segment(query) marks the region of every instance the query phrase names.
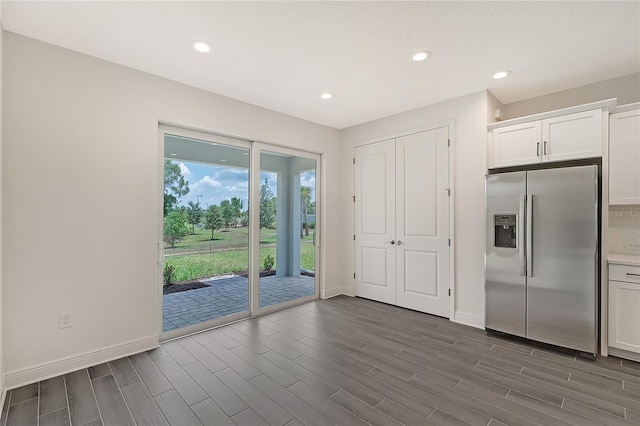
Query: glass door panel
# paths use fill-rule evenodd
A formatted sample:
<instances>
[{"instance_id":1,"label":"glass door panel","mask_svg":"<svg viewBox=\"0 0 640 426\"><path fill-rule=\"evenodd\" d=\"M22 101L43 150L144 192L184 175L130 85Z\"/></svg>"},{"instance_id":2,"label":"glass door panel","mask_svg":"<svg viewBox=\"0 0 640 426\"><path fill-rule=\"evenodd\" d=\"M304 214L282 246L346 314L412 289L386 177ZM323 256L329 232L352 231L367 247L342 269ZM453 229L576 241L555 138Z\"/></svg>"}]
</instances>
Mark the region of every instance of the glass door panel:
<instances>
[{"instance_id":1,"label":"glass door panel","mask_svg":"<svg viewBox=\"0 0 640 426\"><path fill-rule=\"evenodd\" d=\"M184 334L249 315L249 216L248 212L250 156L248 147L236 146L215 142L165 134L164 139L165 159L164 163L163 264L162 330L164 334Z\"/></svg>"},{"instance_id":2,"label":"glass door panel","mask_svg":"<svg viewBox=\"0 0 640 426\"><path fill-rule=\"evenodd\" d=\"M259 308L261 309L316 295L317 289L315 276L316 252L315 240L316 234L316 159L261 150L260 155L260 207Z\"/></svg>"}]
</instances>

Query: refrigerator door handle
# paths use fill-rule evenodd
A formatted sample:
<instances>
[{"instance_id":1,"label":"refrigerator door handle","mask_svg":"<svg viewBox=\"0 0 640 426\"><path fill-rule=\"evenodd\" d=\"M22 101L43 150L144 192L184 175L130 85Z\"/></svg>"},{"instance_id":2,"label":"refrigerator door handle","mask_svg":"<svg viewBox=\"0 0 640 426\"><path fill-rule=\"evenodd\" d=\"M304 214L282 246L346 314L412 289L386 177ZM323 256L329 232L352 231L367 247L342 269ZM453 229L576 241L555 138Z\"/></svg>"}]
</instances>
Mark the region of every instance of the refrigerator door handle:
<instances>
[{"instance_id":1,"label":"refrigerator door handle","mask_svg":"<svg viewBox=\"0 0 640 426\"><path fill-rule=\"evenodd\" d=\"M533 255L532 251L533 217L533 194L526 194L526 234L525 238L526 242L526 261L527 277L533 277Z\"/></svg>"},{"instance_id":2,"label":"refrigerator door handle","mask_svg":"<svg viewBox=\"0 0 640 426\"><path fill-rule=\"evenodd\" d=\"M526 196L525 194L521 194L519 202L519 206L518 225L517 229L518 237L518 243L517 241L520 270L520 276L526 276L525 249L525 214Z\"/></svg>"}]
</instances>

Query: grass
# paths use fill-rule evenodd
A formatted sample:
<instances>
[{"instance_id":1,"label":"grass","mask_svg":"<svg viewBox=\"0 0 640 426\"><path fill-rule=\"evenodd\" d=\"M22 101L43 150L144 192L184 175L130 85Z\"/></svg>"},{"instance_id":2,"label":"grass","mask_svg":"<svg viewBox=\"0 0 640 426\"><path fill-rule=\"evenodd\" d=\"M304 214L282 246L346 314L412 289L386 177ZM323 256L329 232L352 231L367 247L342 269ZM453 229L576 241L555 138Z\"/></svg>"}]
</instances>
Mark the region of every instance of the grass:
<instances>
[{"instance_id":1,"label":"grass","mask_svg":"<svg viewBox=\"0 0 640 426\"><path fill-rule=\"evenodd\" d=\"M165 254L172 254L164 257L164 263L174 266L175 270L174 281L186 281L201 278L246 272L248 268L248 250L245 238L244 246L234 247L233 242L237 242L243 230L246 236L246 228L234 228L227 233L223 232L219 234L228 234L225 239L217 240L214 253L208 253L208 243L205 247L206 252L193 253L199 246L201 233L196 232L191 241L184 240L173 249L165 249ZM301 242L301 268L315 271L315 246L313 246L312 236L304 238ZM269 254L276 259L275 236L275 230L261 230L261 244L265 244L260 250L260 269L263 269L264 258ZM227 246L222 242L228 241Z\"/></svg>"},{"instance_id":2,"label":"grass","mask_svg":"<svg viewBox=\"0 0 640 426\"><path fill-rule=\"evenodd\" d=\"M223 229L214 231L214 240L211 240L211 231L201 228L195 227L195 235L189 235L184 238L172 248L166 244L164 249L165 255L169 255L182 253L203 252L209 253L220 250L225 250L231 248L246 248L248 245L248 227L232 227L227 230ZM260 229L260 241L261 245L275 244L276 240L276 229ZM189 226L190 230L193 227Z\"/></svg>"}]
</instances>

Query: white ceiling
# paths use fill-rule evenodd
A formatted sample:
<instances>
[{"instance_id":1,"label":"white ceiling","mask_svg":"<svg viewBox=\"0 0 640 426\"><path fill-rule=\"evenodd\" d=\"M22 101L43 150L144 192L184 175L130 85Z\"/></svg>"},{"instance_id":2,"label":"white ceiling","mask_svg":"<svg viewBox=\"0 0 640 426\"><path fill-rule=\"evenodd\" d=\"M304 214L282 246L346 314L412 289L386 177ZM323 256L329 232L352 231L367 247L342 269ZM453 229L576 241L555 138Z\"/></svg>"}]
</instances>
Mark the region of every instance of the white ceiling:
<instances>
[{"instance_id":1,"label":"white ceiling","mask_svg":"<svg viewBox=\"0 0 640 426\"><path fill-rule=\"evenodd\" d=\"M339 129L487 88L504 104L640 71L640 1L609 2L390 2L310 2L116 1L107 2L1 1L3 29L227 96ZM215 47L211 54L197 54L189 45L195 39L207 40ZM432 57L421 63L411 61L412 53L421 49L432 51ZM499 82L490 76L499 69L510 69L513 75ZM334 94L333 100L323 101L319 95L326 90Z\"/></svg>"}]
</instances>

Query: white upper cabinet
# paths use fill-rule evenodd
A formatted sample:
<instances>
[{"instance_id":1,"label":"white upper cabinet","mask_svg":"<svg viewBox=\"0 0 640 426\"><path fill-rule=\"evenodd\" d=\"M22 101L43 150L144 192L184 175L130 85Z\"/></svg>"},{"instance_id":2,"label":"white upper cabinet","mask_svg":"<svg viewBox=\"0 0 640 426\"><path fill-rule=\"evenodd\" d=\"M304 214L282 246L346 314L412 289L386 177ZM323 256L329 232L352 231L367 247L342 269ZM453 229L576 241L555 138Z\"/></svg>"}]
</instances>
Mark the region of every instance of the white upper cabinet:
<instances>
[{"instance_id":1,"label":"white upper cabinet","mask_svg":"<svg viewBox=\"0 0 640 426\"><path fill-rule=\"evenodd\" d=\"M640 108L634 110L616 113L610 116L609 168L609 204L620 204L625 205L640 204Z\"/></svg>"},{"instance_id":2,"label":"white upper cabinet","mask_svg":"<svg viewBox=\"0 0 640 426\"><path fill-rule=\"evenodd\" d=\"M560 161L584 158L602 157L602 110L598 109L551 118L542 120L542 161Z\"/></svg>"},{"instance_id":3,"label":"white upper cabinet","mask_svg":"<svg viewBox=\"0 0 640 426\"><path fill-rule=\"evenodd\" d=\"M518 166L531 164L589 158L602 157L603 151L603 112L602 107L607 106L611 101L602 102L515 119L499 123L493 123L489 125L489 131L488 168L497 168Z\"/></svg>"},{"instance_id":4,"label":"white upper cabinet","mask_svg":"<svg viewBox=\"0 0 640 426\"><path fill-rule=\"evenodd\" d=\"M535 121L494 129L493 134L492 165L489 167L505 167L537 163L541 161L540 153L541 147L541 121Z\"/></svg>"}]
</instances>

